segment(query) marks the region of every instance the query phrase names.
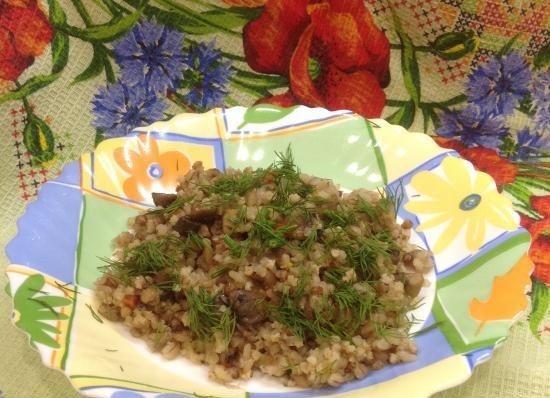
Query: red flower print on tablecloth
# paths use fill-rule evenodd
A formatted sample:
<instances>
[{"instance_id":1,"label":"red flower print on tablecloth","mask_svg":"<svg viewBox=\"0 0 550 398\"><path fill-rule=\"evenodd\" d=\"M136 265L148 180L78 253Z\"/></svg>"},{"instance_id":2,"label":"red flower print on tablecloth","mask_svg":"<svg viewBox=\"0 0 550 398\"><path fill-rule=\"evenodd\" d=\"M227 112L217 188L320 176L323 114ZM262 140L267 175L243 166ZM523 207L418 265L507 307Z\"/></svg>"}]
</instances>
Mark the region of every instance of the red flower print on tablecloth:
<instances>
[{"instance_id":1,"label":"red flower print on tablecloth","mask_svg":"<svg viewBox=\"0 0 550 398\"><path fill-rule=\"evenodd\" d=\"M531 196L530 201L531 207L540 214L542 218L536 219L522 215L521 220L521 225L528 229L531 235L532 242L529 252L530 257L535 264L535 269L533 276L546 284L550 284L550 194L543 196Z\"/></svg>"},{"instance_id":2,"label":"red flower print on tablecloth","mask_svg":"<svg viewBox=\"0 0 550 398\"><path fill-rule=\"evenodd\" d=\"M460 141L441 137L433 137L439 146L457 151L463 158L471 162L475 168L490 175L492 177L499 188L505 184L511 183L515 180L518 173L518 166L502 157L493 149L478 146L470 148L465 147Z\"/></svg>"},{"instance_id":3,"label":"red flower print on tablecloth","mask_svg":"<svg viewBox=\"0 0 550 398\"><path fill-rule=\"evenodd\" d=\"M114 158L116 162L130 176L123 182L123 190L128 199L140 202L144 201L149 198L152 192L170 192L175 190L178 175L185 175L189 170L191 165L189 160L183 153L175 151L161 151L155 138L144 134L138 137L138 152L125 148L117 148L114 152Z\"/></svg>"},{"instance_id":4,"label":"red flower print on tablecloth","mask_svg":"<svg viewBox=\"0 0 550 398\"><path fill-rule=\"evenodd\" d=\"M39 7L36 0L2 0L0 3L0 79L11 81L16 80L26 68L28 68L34 61L35 57L40 56L53 37L53 31L48 19L44 13Z\"/></svg>"},{"instance_id":5,"label":"red flower print on tablecloth","mask_svg":"<svg viewBox=\"0 0 550 398\"><path fill-rule=\"evenodd\" d=\"M385 35L375 24L371 15L361 0L340 1L336 0L269 0L259 18L248 23L243 29L243 45L248 65L257 72L283 75L289 79L290 89L287 93L260 100L264 102L287 106L297 103L331 109L349 109L367 117L379 117L385 104L384 88L389 82L389 43Z\"/></svg>"}]
</instances>

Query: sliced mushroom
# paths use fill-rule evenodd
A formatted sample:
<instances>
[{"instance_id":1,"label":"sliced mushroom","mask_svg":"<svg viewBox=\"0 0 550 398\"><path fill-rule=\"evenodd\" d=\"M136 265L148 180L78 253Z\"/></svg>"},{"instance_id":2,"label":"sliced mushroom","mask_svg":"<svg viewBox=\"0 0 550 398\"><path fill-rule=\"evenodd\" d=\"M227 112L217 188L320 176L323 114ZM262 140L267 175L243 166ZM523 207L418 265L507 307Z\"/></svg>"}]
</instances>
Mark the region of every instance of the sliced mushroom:
<instances>
[{"instance_id":1,"label":"sliced mushroom","mask_svg":"<svg viewBox=\"0 0 550 398\"><path fill-rule=\"evenodd\" d=\"M198 231L201 225L201 224L190 220L187 216L184 216L179 219L174 226L173 229L179 233L181 237L186 237L189 233Z\"/></svg>"},{"instance_id":2,"label":"sliced mushroom","mask_svg":"<svg viewBox=\"0 0 550 398\"><path fill-rule=\"evenodd\" d=\"M182 217L178 220L174 226L174 230L176 230L182 237L186 236L191 232L198 232L202 224L203 225L210 225L214 223L218 217L217 209L206 208L204 209L199 209L192 213L188 215Z\"/></svg>"},{"instance_id":3,"label":"sliced mushroom","mask_svg":"<svg viewBox=\"0 0 550 398\"><path fill-rule=\"evenodd\" d=\"M232 292L229 297L230 301L239 321L244 324L253 325L261 322L265 320L267 316L265 308L263 304L262 296L254 292L239 289Z\"/></svg>"},{"instance_id":4,"label":"sliced mushroom","mask_svg":"<svg viewBox=\"0 0 550 398\"><path fill-rule=\"evenodd\" d=\"M206 208L202 209L199 209L192 213L186 217L191 221L198 223L210 225L215 222L218 217L217 209L213 208Z\"/></svg>"},{"instance_id":5,"label":"sliced mushroom","mask_svg":"<svg viewBox=\"0 0 550 398\"><path fill-rule=\"evenodd\" d=\"M172 203L177 199L177 194L173 194L161 193L153 192L152 195L153 203L157 206L165 208L171 204Z\"/></svg>"}]
</instances>

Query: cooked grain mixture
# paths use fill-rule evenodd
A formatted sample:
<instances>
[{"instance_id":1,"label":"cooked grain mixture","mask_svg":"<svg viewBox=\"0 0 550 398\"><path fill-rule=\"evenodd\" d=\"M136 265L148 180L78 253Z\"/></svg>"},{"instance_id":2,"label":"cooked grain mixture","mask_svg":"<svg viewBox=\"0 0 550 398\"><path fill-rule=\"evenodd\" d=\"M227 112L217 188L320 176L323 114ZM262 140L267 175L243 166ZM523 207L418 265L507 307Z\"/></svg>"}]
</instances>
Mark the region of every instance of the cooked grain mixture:
<instances>
[{"instance_id":1,"label":"cooked grain mixture","mask_svg":"<svg viewBox=\"0 0 550 398\"><path fill-rule=\"evenodd\" d=\"M129 230L114 238L114 255L104 267L104 275L97 282L97 296L100 302L99 312L108 320L124 322L134 336L144 339L151 349L170 359L182 356L209 366L211 378L222 383L250 378L255 370L280 378L285 385L303 387L336 386L353 379L365 377L370 370L415 359L416 346L409 334L410 321L404 315L419 303L416 297L425 282L424 275L432 269L430 254L409 243L411 223L406 221L400 225L395 222L395 198L360 189L344 195L332 181L300 173L289 150L267 169L226 170L225 174L215 169L205 170L200 162L195 163L189 173L181 177L175 194L153 193L156 208L129 220Z\"/></svg>"}]
</instances>

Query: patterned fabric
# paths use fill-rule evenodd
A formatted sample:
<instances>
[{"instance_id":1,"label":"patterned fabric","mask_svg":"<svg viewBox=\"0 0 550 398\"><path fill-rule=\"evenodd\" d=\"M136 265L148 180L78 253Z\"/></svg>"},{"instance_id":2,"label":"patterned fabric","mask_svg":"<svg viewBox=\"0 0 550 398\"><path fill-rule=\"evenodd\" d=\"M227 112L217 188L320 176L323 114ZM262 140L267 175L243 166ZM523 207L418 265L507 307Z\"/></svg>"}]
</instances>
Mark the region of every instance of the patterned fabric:
<instances>
[{"instance_id":1,"label":"patterned fabric","mask_svg":"<svg viewBox=\"0 0 550 398\"><path fill-rule=\"evenodd\" d=\"M538 340L549 337L550 265L550 10L545 1L443 0L137 0L0 0L0 121L4 136L0 149L1 242L4 246L15 233L16 221L43 183L57 175L63 166L104 139L128 134L132 129L183 112L202 112L217 106L251 105L260 101L285 106L297 104L351 110L367 117L380 117L413 131L431 134L440 146L455 150L479 170L490 174L521 215L521 223L532 235L530 256L535 265L531 295L532 309L525 322L513 328L512 337L490 363L481 367L470 381L437 397L541 397L550 395L549 345L541 346ZM0 363L0 388L9 396L76 397L60 375L43 370L21 337L2 316L5 335L0 345L4 359ZM0 298L0 308L7 313L11 304L6 296ZM32 387L18 379L20 373L32 381ZM493 223L507 223L495 218Z\"/></svg>"}]
</instances>

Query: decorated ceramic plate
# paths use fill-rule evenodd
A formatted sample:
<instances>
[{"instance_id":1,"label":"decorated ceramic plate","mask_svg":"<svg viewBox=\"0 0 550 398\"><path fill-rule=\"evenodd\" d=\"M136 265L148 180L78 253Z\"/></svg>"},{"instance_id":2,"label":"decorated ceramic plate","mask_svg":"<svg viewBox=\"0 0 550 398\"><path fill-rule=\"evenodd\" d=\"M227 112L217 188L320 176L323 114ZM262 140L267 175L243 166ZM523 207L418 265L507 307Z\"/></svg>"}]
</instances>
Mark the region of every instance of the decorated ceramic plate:
<instances>
[{"instance_id":1,"label":"decorated ceramic plate","mask_svg":"<svg viewBox=\"0 0 550 398\"><path fill-rule=\"evenodd\" d=\"M490 357L493 349L505 339L512 323L528 305L526 291L529 287L532 265L525 254L529 246L529 234L519 226L519 217L512 209L512 203L498 192L493 180L452 151L438 147L428 135L411 133L380 120L367 120L348 111L331 112L318 108L295 107L286 109L265 105L248 108L216 109L204 114L185 114L134 131L130 136L105 140L93 152L83 155L80 160L67 165L59 177L43 185L37 201L30 205L18 223L18 233L6 248L11 264L7 270L14 307L13 323L25 332L47 366L63 371L77 390L90 397L120 398L216 397L220 398L393 397L422 398L467 380L475 366ZM181 359L168 361L150 352L142 341L132 337L123 326L99 317L93 292L95 280L100 276L98 257L111 256L111 240L126 228L127 219L152 205L151 192L173 192L176 176L185 173L198 159L208 168L266 167L273 161L275 152L285 150L290 144L297 163L304 173L332 179L344 189L402 189L403 197L397 219L413 221L412 242L432 252L435 266L429 286L422 289L422 305L409 316L417 320L411 332L423 331L415 336L418 352L416 361L386 367L335 388L302 390L288 387L266 376L254 375L251 380L229 387L208 380L206 367Z\"/></svg>"}]
</instances>

